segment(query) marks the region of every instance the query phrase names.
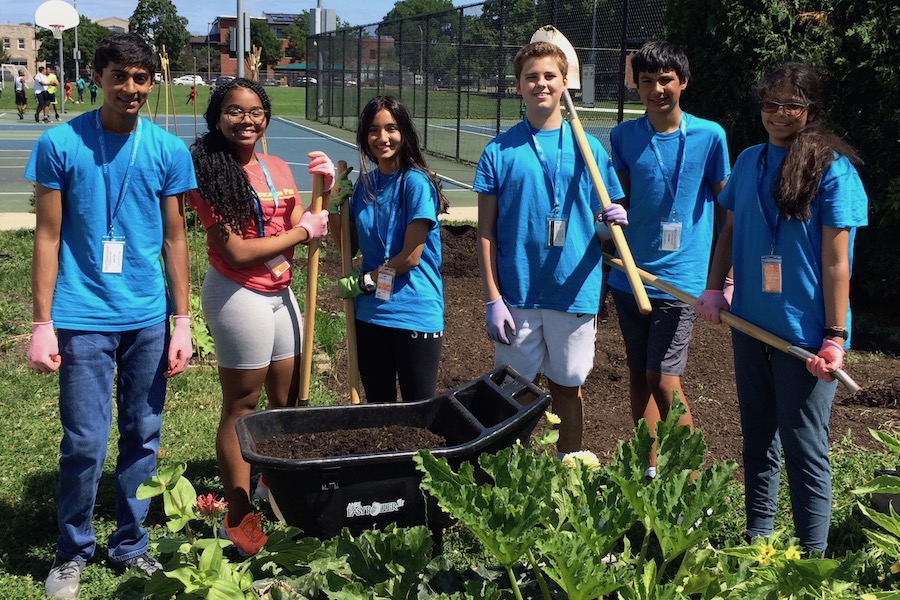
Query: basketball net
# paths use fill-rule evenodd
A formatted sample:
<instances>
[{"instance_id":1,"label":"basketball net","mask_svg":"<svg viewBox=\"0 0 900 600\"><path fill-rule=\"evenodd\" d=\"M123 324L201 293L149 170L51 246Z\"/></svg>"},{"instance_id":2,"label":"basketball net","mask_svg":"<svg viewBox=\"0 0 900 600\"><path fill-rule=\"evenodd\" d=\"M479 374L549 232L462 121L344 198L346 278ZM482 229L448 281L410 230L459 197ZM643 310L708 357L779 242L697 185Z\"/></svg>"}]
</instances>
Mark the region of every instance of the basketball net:
<instances>
[{"instance_id":1,"label":"basketball net","mask_svg":"<svg viewBox=\"0 0 900 600\"><path fill-rule=\"evenodd\" d=\"M50 29L53 35L54 39L60 40L62 38L65 27L64 25L53 24L49 26L49 30Z\"/></svg>"}]
</instances>

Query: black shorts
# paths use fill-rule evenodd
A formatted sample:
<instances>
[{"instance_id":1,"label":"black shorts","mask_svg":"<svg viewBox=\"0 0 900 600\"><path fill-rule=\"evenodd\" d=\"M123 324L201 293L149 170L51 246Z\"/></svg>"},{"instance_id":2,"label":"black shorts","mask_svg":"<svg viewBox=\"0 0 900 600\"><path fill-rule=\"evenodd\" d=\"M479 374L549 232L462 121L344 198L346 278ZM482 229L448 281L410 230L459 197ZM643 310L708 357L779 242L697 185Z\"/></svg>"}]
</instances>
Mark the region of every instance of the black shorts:
<instances>
[{"instance_id":1,"label":"black shorts","mask_svg":"<svg viewBox=\"0 0 900 600\"><path fill-rule=\"evenodd\" d=\"M24 91L18 89L15 93L15 101L16 105L23 105L27 104L27 97Z\"/></svg>"}]
</instances>

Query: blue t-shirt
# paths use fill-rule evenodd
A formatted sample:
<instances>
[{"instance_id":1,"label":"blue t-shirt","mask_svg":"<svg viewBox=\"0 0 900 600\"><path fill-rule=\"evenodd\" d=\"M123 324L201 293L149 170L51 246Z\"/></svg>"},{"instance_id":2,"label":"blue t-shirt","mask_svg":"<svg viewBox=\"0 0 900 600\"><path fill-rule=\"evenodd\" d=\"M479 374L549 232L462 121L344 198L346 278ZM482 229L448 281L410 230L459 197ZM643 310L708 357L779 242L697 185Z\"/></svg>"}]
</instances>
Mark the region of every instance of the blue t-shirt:
<instances>
[{"instance_id":1,"label":"blue t-shirt","mask_svg":"<svg viewBox=\"0 0 900 600\"><path fill-rule=\"evenodd\" d=\"M637 266L694 296L698 296L705 288L714 226L715 203L711 187L729 178L730 166L724 129L716 123L683 113L684 137L680 130L670 133L656 133L646 116L622 123L613 128L610 136L613 164L617 170L628 175L630 185L628 215L629 224L623 231ZM675 220L681 225L680 243L677 251L660 250L662 223ZM631 292L630 285L624 272L613 270L609 277L609 285L618 290ZM651 286L645 286L648 296L671 299L669 295Z\"/></svg>"},{"instance_id":2,"label":"blue t-shirt","mask_svg":"<svg viewBox=\"0 0 900 600\"><path fill-rule=\"evenodd\" d=\"M811 217L807 220L778 218L771 190L787 148L762 143L739 154L731 177L719 197L720 204L734 212L733 257L735 287L731 308L732 313L798 346L818 348L822 341L825 318L821 259L822 243L822 227L849 228L849 259L852 264L856 227L867 225L868 199L857 172L845 156L837 157L823 176L810 206ZM771 254L782 257L782 294L763 292L762 258ZM851 328L850 308L848 304L846 327ZM764 194L761 202L758 187ZM760 159L765 150L765 160Z\"/></svg>"},{"instance_id":3,"label":"blue t-shirt","mask_svg":"<svg viewBox=\"0 0 900 600\"><path fill-rule=\"evenodd\" d=\"M25 178L62 193L61 242L59 252L59 268L54 294L52 318L58 328L104 332L126 331L143 328L164 321L167 310L166 284L160 259L164 235L160 200L165 197L185 192L196 187L193 163L187 147L181 140L145 119L140 126L140 139L134 165L129 168L137 132L120 136L97 128L96 111L90 111L47 131L37 140L24 173ZM107 235L108 207L119 204L113 220L114 234L125 241L122 272L118 274L102 273L103 239ZM111 187L108 195L98 134L104 135ZM127 176L129 182L126 194L118 200Z\"/></svg>"},{"instance_id":4,"label":"blue t-shirt","mask_svg":"<svg viewBox=\"0 0 900 600\"><path fill-rule=\"evenodd\" d=\"M435 334L443 330L444 299L440 268L442 260L440 234L438 222L439 200L437 191L427 175L418 169L401 170L389 175L382 175L377 168L368 172L356 183L351 201L351 220L355 223L362 259L361 272L373 270L400 252L403 247L407 225L419 219L428 222L429 229L418 265L405 273L396 276L390 301L377 299L374 294L362 294L356 297L356 319L381 326ZM377 201L365 197L374 190Z\"/></svg>"},{"instance_id":5,"label":"blue t-shirt","mask_svg":"<svg viewBox=\"0 0 900 600\"><path fill-rule=\"evenodd\" d=\"M570 125L563 121L560 154L560 129L536 131L524 120L488 143L477 166L473 187L476 192L497 196L497 274L501 295L510 306L521 308L541 308L573 313L595 314L599 307L602 252L594 230L594 213L601 208L588 171L577 146ZM609 158L599 141L591 136L586 136L610 198L616 200L624 196ZM554 197L558 198L558 216L566 222L565 242L561 247L548 247L548 221L554 206ZM544 156L543 162L538 155L539 149Z\"/></svg>"}]
</instances>

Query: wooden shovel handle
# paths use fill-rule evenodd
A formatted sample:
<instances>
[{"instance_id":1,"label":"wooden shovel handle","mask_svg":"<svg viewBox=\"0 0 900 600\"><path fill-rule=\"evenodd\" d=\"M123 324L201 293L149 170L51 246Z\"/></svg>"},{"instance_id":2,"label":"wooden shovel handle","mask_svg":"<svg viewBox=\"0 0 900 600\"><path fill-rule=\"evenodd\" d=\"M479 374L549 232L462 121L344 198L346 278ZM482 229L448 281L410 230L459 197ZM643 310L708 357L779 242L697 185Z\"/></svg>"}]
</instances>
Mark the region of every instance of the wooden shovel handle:
<instances>
[{"instance_id":1,"label":"wooden shovel handle","mask_svg":"<svg viewBox=\"0 0 900 600\"><path fill-rule=\"evenodd\" d=\"M319 244L318 240L313 240L308 244L307 279L303 342L301 355L299 405L308 405L311 375L317 288L318 268L318 252ZM314 214L322 211L323 199L324 175L317 174L313 176L312 199L309 211Z\"/></svg>"},{"instance_id":2,"label":"wooden shovel handle","mask_svg":"<svg viewBox=\"0 0 900 600\"><path fill-rule=\"evenodd\" d=\"M565 89L563 97L569 116L569 121L572 128L580 151L602 206L605 208L610 205L611 201L602 178L597 164L589 145L582 125L576 111L569 92ZM649 314L651 310L650 302L621 227L610 222L608 226L614 242L623 263L625 273L641 314Z\"/></svg>"},{"instance_id":3,"label":"wooden shovel handle","mask_svg":"<svg viewBox=\"0 0 900 600\"><path fill-rule=\"evenodd\" d=\"M345 326L348 356L348 379L351 405L360 403L359 392L359 378L356 331L355 326L355 302L353 298L343 300L345 316ZM350 225L350 198L341 203L340 216L340 228L342 271L344 278L352 272L352 265ZM336 170L339 175L344 173L348 167L346 161L338 161Z\"/></svg>"},{"instance_id":4,"label":"wooden shovel handle","mask_svg":"<svg viewBox=\"0 0 900 600\"><path fill-rule=\"evenodd\" d=\"M720 311L720 318L721 322L750 336L774 348L804 361L814 355L810 352L797 346L727 311ZM697 299L673 285L661 280L651 273L638 269L639 274L644 282L694 307ZM838 370L833 373L834 378L841 382L852 395L862 388L843 370ZM621 260L604 253L604 261L614 267L624 271L624 266Z\"/></svg>"}]
</instances>

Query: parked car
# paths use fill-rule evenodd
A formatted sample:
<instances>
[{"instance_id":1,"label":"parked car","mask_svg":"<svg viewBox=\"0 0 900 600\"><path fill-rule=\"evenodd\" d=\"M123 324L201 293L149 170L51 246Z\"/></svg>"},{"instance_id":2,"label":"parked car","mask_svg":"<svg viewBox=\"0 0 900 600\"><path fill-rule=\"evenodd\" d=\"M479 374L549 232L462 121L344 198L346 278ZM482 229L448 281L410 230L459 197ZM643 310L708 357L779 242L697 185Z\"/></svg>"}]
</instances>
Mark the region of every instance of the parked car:
<instances>
[{"instance_id":1,"label":"parked car","mask_svg":"<svg viewBox=\"0 0 900 600\"><path fill-rule=\"evenodd\" d=\"M278 79L265 79L260 81L261 85L268 87L272 87L279 86L280 84L280 80Z\"/></svg>"},{"instance_id":2,"label":"parked car","mask_svg":"<svg viewBox=\"0 0 900 600\"><path fill-rule=\"evenodd\" d=\"M214 81L213 85L215 86L219 86L229 82L233 80L235 78L232 76L218 76Z\"/></svg>"},{"instance_id":3,"label":"parked car","mask_svg":"<svg viewBox=\"0 0 900 600\"><path fill-rule=\"evenodd\" d=\"M317 79L314 77L299 76L295 81L295 87L306 87L308 84L317 85Z\"/></svg>"},{"instance_id":4,"label":"parked car","mask_svg":"<svg viewBox=\"0 0 900 600\"><path fill-rule=\"evenodd\" d=\"M184 85L203 86L207 85L205 81L200 76L196 75L185 75L173 79L172 82L175 85Z\"/></svg>"}]
</instances>

